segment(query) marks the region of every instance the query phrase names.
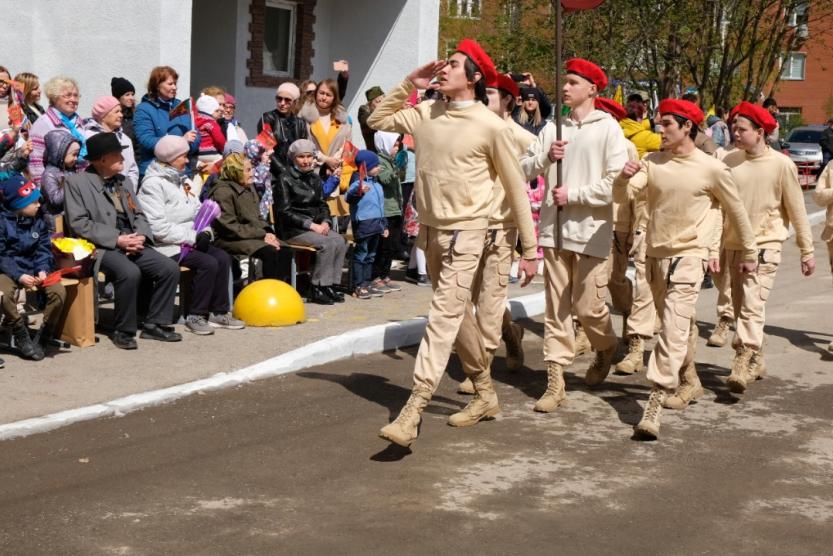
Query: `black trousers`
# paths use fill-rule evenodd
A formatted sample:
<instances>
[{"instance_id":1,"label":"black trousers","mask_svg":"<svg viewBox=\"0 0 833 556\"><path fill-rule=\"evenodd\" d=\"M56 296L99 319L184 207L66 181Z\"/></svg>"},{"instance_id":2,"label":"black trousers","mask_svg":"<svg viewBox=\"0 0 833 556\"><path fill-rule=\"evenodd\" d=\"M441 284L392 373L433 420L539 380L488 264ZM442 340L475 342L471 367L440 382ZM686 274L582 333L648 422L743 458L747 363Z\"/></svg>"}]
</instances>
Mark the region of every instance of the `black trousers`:
<instances>
[{"instance_id":1,"label":"black trousers","mask_svg":"<svg viewBox=\"0 0 833 556\"><path fill-rule=\"evenodd\" d=\"M402 250L401 242L402 216L387 217L388 227L389 233L387 238L382 238L381 236L374 261L372 275L372 279L383 278L388 278L390 273L392 263L394 256Z\"/></svg>"},{"instance_id":2,"label":"black trousers","mask_svg":"<svg viewBox=\"0 0 833 556\"><path fill-rule=\"evenodd\" d=\"M289 282L292 257L292 252L290 248L278 249L270 245L265 245L252 254L253 257L261 260L264 278L271 278Z\"/></svg>"},{"instance_id":3,"label":"black trousers","mask_svg":"<svg viewBox=\"0 0 833 556\"><path fill-rule=\"evenodd\" d=\"M114 328L119 331L134 334L137 329L137 306L140 289L150 292L145 322L149 324L168 325L173 322L173 314L176 291L179 280L179 264L149 247L139 253L128 255L119 250L99 250L103 254L100 269L114 286L115 321ZM149 286L142 289L142 285Z\"/></svg>"},{"instance_id":4,"label":"black trousers","mask_svg":"<svg viewBox=\"0 0 833 556\"><path fill-rule=\"evenodd\" d=\"M210 245L206 252L194 250L190 251L180 264L189 268L195 273L191 290L191 301L189 313L195 315L207 316L209 313L224 314L230 311L228 287L231 263L231 257L223 250ZM177 256L171 260L178 260Z\"/></svg>"}]
</instances>

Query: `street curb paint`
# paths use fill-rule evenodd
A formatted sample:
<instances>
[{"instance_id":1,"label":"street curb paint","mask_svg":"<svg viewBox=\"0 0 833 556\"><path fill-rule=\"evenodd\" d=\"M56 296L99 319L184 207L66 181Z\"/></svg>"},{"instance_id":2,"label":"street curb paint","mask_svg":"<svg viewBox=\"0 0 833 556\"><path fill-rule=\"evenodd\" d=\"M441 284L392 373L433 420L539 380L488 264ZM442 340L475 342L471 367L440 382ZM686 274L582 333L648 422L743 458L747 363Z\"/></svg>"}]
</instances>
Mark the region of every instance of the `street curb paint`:
<instances>
[{"instance_id":1,"label":"street curb paint","mask_svg":"<svg viewBox=\"0 0 833 556\"><path fill-rule=\"evenodd\" d=\"M0 441L46 432L84 421L106 417L119 417L132 412L174 401L196 393L226 389L253 381L278 376L355 356L366 355L419 344L428 320L424 317L368 327L317 341L305 346L235 371L218 373L210 377L170 387L130 395L110 401L0 425ZM544 291L508 300L513 319L528 318L543 314L545 306Z\"/></svg>"}]
</instances>

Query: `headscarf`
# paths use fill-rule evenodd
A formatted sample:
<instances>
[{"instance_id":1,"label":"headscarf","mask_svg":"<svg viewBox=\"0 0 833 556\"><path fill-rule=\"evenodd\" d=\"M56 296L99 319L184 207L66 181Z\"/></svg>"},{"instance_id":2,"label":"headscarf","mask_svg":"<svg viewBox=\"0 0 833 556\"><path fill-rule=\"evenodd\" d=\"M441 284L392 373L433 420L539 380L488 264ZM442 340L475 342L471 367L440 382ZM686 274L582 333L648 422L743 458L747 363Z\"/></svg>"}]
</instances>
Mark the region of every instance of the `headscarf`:
<instances>
[{"instance_id":1,"label":"headscarf","mask_svg":"<svg viewBox=\"0 0 833 556\"><path fill-rule=\"evenodd\" d=\"M374 136L374 141L377 152L383 153L387 155L391 155L391 150L399 139L400 135L398 133L382 131L377 131Z\"/></svg>"},{"instance_id":2,"label":"headscarf","mask_svg":"<svg viewBox=\"0 0 833 556\"><path fill-rule=\"evenodd\" d=\"M244 165L245 159L243 153L233 153L223 160L220 172L219 179L232 181L246 187L250 184L244 182Z\"/></svg>"}]
</instances>

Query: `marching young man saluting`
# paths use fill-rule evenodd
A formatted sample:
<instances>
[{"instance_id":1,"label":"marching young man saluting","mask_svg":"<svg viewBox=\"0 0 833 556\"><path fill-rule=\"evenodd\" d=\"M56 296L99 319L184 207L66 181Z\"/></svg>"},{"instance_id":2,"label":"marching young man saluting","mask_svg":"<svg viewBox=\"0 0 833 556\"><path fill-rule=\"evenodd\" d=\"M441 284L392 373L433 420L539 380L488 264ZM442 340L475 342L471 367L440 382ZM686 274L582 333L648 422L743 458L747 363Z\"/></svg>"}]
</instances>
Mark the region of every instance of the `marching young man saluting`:
<instances>
[{"instance_id":1,"label":"marching young man saluting","mask_svg":"<svg viewBox=\"0 0 833 556\"><path fill-rule=\"evenodd\" d=\"M536 243L530 209L513 134L508 124L486 107L486 83L497 80L497 72L492 61L474 40L462 40L448 60L432 62L412 72L405 81L391 91L368 119L368 125L375 129L413 135L416 147L416 194L420 224L417 245L425 250L434 293L428 316L428 322L415 362L413 391L396 420L380 430L380 437L406 447L416 439L422 413L442 378L455 340L461 327L472 327L475 344L469 353L459 353L462 365L474 384L475 397L461 413L451 416L451 425L463 420L472 423L499 412L498 400L489 375L489 358L471 308L471 288L487 239L495 180L499 178L514 215L523 248L520 270L525 276L522 285L529 284L536 271ZM403 109L403 104L415 88L430 88L435 78L437 89L449 100L421 103L413 108Z\"/></svg>"}]
</instances>

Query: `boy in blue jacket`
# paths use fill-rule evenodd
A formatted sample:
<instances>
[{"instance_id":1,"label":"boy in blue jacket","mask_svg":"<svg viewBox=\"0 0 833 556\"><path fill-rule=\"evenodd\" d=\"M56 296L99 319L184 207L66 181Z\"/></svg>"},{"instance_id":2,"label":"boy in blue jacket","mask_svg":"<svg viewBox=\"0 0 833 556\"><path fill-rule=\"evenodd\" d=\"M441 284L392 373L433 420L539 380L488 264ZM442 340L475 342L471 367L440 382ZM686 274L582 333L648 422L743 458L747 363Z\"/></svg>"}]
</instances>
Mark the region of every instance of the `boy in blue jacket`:
<instances>
[{"instance_id":1,"label":"boy in blue jacket","mask_svg":"<svg viewBox=\"0 0 833 556\"><path fill-rule=\"evenodd\" d=\"M373 264L380 240L388 235L387 223L384 213L384 194L382 186L376 179L380 171L378 155L370 151L361 149L356 156L355 163L358 168L365 168L366 178L360 179L360 172L354 172L345 199L350 205L351 224L356 245L353 251L353 279L354 295L362 300L372 297L381 297L385 293L371 286L372 270Z\"/></svg>"},{"instance_id":2,"label":"boy in blue jacket","mask_svg":"<svg viewBox=\"0 0 833 556\"><path fill-rule=\"evenodd\" d=\"M2 309L6 322L10 326L15 344L22 357L33 360L44 359L44 351L40 343L46 344L56 334L66 295L65 288L60 284L41 286L44 280L54 267L48 223L40 211L40 190L20 173L12 172L0 174L0 195L2 199L2 209L0 213L0 290L3 294ZM28 289L39 287L46 293L46 307L43 314L43 327L39 335L40 342L33 341L23 318L18 311L16 302L18 290L22 287Z\"/></svg>"}]
</instances>

